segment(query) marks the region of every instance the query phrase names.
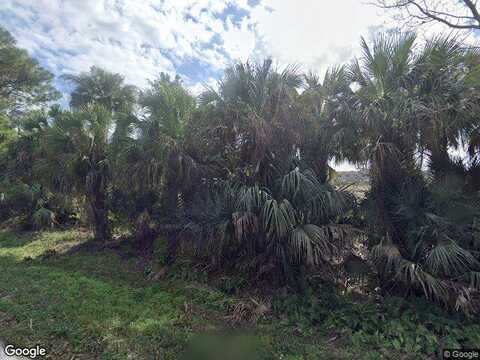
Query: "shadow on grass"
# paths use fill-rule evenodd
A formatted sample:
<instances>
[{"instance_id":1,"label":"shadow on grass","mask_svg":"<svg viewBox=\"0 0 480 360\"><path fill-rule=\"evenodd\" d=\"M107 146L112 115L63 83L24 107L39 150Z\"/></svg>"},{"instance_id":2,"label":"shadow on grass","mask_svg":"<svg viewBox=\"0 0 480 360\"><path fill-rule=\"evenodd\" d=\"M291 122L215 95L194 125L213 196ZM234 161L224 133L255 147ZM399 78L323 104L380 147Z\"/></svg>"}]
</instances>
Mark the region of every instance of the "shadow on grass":
<instances>
[{"instance_id":1,"label":"shadow on grass","mask_svg":"<svg viewBox=\"0 0 480 360\"><path fill-rule=\"evenodd\" d=\"M34 242L38 240L41 236L41 234L34 232L23 232L13 233L10 231L2 230L4 231L0 231L0 248L15 248L24 246Z\"/></svg>"},{"instance_id":2,"label":"shadow on grass","mask_svg":"<svg viewBox=\"0 0 480 360\"><path fill-rule=\"evenodd\" d=\"M290 327L277 326L256 328L254 337L260 338L260 343L249 344L250 338L237 343L237 339L213 338L197 338L198 334L219 333L225 329L225 304L231 304L232 299L219 291L201 289L174 277L153 283L146 280L144 273L135 269L135 259L123 260L115 249L101 248L90 240L77 241L74 234L44 234L35 234L31 241L16 241L10 248L0 249L0 339L21 346L41 345L46 347L51 359L163 359L212 360L221 359L224 354L238 352L238 356L230 359L256 359L257 349L262 349L261 360L276 359L272 345L284 342L297 353L303 353L304 341L295 337ZM5 241L11 245L14 240L10 238ZM185 358L180 355L189 348ZM62 252L56 252L60 243ZM47 246L39 246L45 240ZM14 239L17 234L10 234Z\"/></svg>"}]
</instances>

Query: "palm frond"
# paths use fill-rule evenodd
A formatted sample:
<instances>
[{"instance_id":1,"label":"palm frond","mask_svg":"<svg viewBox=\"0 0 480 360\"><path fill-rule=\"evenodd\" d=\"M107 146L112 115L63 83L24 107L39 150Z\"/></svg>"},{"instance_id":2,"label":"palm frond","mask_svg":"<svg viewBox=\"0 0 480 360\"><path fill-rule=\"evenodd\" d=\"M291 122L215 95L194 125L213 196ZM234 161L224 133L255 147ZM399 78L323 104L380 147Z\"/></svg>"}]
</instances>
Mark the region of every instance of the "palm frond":
<instances>
[{"instance_id":1,"label":"palm frond","mask_svg":"<svg viewBox=\"0 0 480 360\"><path fill-rule=\"evenodd\" d=\"M454 275L463 273L480 265L473 255L468 251L459 246L456 242L450 241L443 244L439 244L429 251L428 255L425 261L426 267L432 274L443 274Z\"/></svg>"}]
</instances>

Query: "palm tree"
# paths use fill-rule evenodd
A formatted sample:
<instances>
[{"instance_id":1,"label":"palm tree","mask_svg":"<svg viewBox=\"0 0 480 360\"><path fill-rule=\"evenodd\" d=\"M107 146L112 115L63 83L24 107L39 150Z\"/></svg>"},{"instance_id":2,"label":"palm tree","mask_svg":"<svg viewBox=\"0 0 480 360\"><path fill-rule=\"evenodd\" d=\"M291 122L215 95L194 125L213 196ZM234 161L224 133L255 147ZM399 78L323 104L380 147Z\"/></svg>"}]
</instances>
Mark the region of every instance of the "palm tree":
<instances>
[{"instance_id":1,"label":"palm tree","mask_svg":"<svg viewBox=\"0 0 480 360\"><path fill-rule=\"evenodd\" d=\"M416 126L413 115L418 107L412 94L412 82L411 78L415 36L411 34L401 34L399 35L382 35L375 39L371 48L363 38L362 41L363 56L360 60L354 60L349 69L351 82L356 89L350 101L351 110L343 114L357 122L357 135L364 140L365 146L359 154L352 159L370 163L371 179L371 196L375 204L377 226L386 237L396 239L399 235L399 231L395 225L393 217L393 205L390 199L400 192L405 181L416 172L414 157L416 146Z\"/></svg>"},{"instance_id":2,"label":"palm tree","mask_svg":"<svg viewBox=\"0 0 480 360\"><path fill-rule=\"evenodd\" d=\"M367 145L364 153L370 162L372 187L364 208L373 210L370 238L373 258L384 284L402 284L402 289L419 290L429 297L465 310L471 305L469 297L472 289L478 288L477 275L479 263L467 245L472 235L471 230L479 209L459 191L458 183L448 183L448 179L433 182L430 186L424 179L414 156L417 151L427 148L431 153L434 166L447 168L450 160L446 151L449 145L454 145L460 132L465 126L462 106L464 95L468 95L458 68L462 60L455 43L441 39L429 43L419 52L414 50L414 34L401 35L383 35L375 40L371 49L363 40L363 56L360 62L356 60L351 66L351 80L357 88L353 94L353 109L349 114L357 119L360 136L365 139Z\"/></svg>"},{"instance_id":3,"label":"palm tree","mask_svg":"<svg viewBox=\"0 0 480 360\"><path fill-rule=\"evenodd\" d=\"M32 171L33 165L42 157L39 148L42 138L49 129L48 114L42 110L37 110L28 113L17 120L17 127L16 136L12 136L6 146L1 158L2 178L0 185L2 189L2 209L5 216L16 217L20 220L20 224L27 227L44 224L52 225L56 222L55 217L52 200L53 196L49 190L39 184L37 175Z\"/></svg>"},{"instance_id":4,"label":"palm tree","mask_svg":"<svg viewBox=\"0 0 480 360\"><path fill-rule=\"evenodd\" d=\"M417 113L417 121L419 125L419 147L427 151L430 160L429 167L437 178L453 171L456 166L448 154L448 149L456 149L460 147L462 138L466 139L471 131L475 126L478 99L476 94L478 90L478 81L473 75L474 66L469 64L471 58L479 56L472 50L466 50L461 42L455 38L439 36L427 42L415 62L413 75L416 82L415 95L421 104Z\"/></svg>"},{"instance_id":5,"label":"palm tree","mask_svg":"<svg viewBox=\"0 0 480 360\"><path fill-rule=\"evenodd\" d=\"M353 116L349 113L354 106L352 102L353 94L348 73L344 67L337 67L327 71L322 82L316 73L311 72L305 75L305 89L299 98L300 116L304 125L302 136L304 140L301 146L302 161L307 161L322 182L326 182L329 174L333 171L327 163L333 159L340 161L347 159L361 161L357 156L364 145L363 140L358 133L358 124Z\"/></svg>"},{"instance_id":6,"label":"palm tree","mask_svg":"<svg viewBox=\"0 0 480 360\"><path fill-rule=\"evenodd\" d=\"M83 106L90 103L96 103L100 104L108 111L113 113L122 112L131 112L135 103L136 87L129 85L124 85L124 78L119 74L110 73L98 67L92 66L89 72L82 73L78 75L64 75L63 78L72 83L75 87L71 94L70 105L75 108Z\"/></svg>"},{"instance_id":7,"label":"palm tree","mask_svg":"<svg viewBox=\"0 0 480 360\"><path fill-rule=\"evenodd\" d=\"M332 265L333 258L345 260L354 241L362 234L350 224L347 219L355 204L352 197L347 193L336 191L331 187L320 182L313 171L293 166L290 171L278 173L275 180L276 185L269 188L257 183L251 186L227 181L219 181L210 191L198 194L196 200L188 207L184 221L183 236L196 241L200 252L210 258L214 266L241 271L254 280L264 280L281 284L287 282L294 284L306 271L317 270L324 270Z\"/></svg>"},{"instance_id":8,"label":"palm tree","mask_svg":"<svg viewBox=\"0 0 480 360\"><path fill-rule=\"evenodd\" d=\"M77 109L89 104L99 104L112 114L114 121L114 127L111 139L113 146L113 151L117 152L120 151L123 144L131 134L132 129L136 120L134 114L136 106L138 89L134 86L124 84L124 77L116 73L111 73L100 68L92 66L89 72L81 73L77 75L64 75L63 78L74 85L74 89L71 93L70 106L75 109Z\"/></svg>"},{"instance_id":9,"label":"palm tree","mask_svg":"<svg viewBox=\"0 0 480 360\"><path fill-rule=\"evenodd\" d=\"M218 92L211 89L200 96L201 105L210 107L212 121L218 124L217 129L222 132L221 140L224 144L224 164L228 164L229 172L235 177L247 181L253 182L262 178L267 181L269 164L272 158L286 159L297 155L302 124L299 120L297 107L295 102L298 97L298 90L302 83L302 78L296 67L288 67L281 71L275 68L271 60L267 60L262 63L239 63L227 69L224 78L220 81Z\"/></svg>"},{"instance_id":10,"label":"palm tree","mask_svg":"<svg viewBox=\"0 0 480 360\"><path fill-rule=\"evenodd\" d=\"M184 235L198 240L200 251L206 250L213 264L241 269L257 279L262 278L281 282L296 279L307 269L318 268L327 264L331 256L345 250L345 244L356 236L355 230L345 220L345 215L355 206L348 194L336 191L326 183L325 174L328 168L329 148L323 144L321 139L324 115L314 111L316 102L305 95L302 100L298 91L302 83L302 76L294 66L280 71L268 60L260 64L252 63L239 63L226 70L224 79L220 81L218 92L211 89L201 95L201 110L209 120L202 123L203 127L195 129L209 148L222 150L214 161L226 170L219 178L207 180L210 184L206 191L197 193L194 201L186 206Z\"/></svg>"},{"instance_id":11,"label":"palm tree","mask_svg":"<svg viewBox=\"0 0 480 360\"><path fill-rule=\"evenodd\" d=\"M58 109L52 114L51 125L42 138L41 151L42 157L34 167L34 170L52 190L84 198L90 213L96 239L104 241L110 238L110 227L108 219L107 191L109 187L111 168L108 156L109 146L108 134L113 122L111 112L98 104L86 105L79 110L63 111Z\"/></svg>"},{"instance_id":12,"label":"palm tree","mask_svg":"<svg viewBox=\"0 0 480 360\"><path fill-rule=\"evenodd\" d=\"M151 215L153 205L158 201L162 203L160 217L164 223L174 224L177 218L177 211L179 199L189 183L189 172L194 165L193 160L185 150L184 146L185 128L192 115L195 108L195 100L183 86L179 78L171 79L167 74L160 74L159 78L150 82L150 88L140 93L139 102L141 113L134 126L135 138L131 138L124 147L121 156L125 167L119 171L124 172L118 178L123 182L123 188L135 191L138 204L136 216L141 216L137 221L137 246L143 253L151 248L154 234L146 229ZM172 248L176 241L171 237Z\"/></svg>"},{"instance_id":13,"label":"palm tree","mask_svg":"<svg viewBox=\"0 0 480 360\"><path fill-rule=\"evenodd\" d=\"M187 163L191 160L182 147L185 134L185 128L192 115L195 108L195 100L182 85L178 76L173 81L166 74L161 74L159 78L151 83L151 88L143 92L140 97L139 103L146 112L146 121L140 124L145 141L149 142L148 146L157 154L164 153L157 160L164 160L165 166L165 188L163 202L166 213L172 220L176 218L176 211L179 192L181 188L182 180L188 181L186 172L181 173Z\"/></svg>"}]
</instances>

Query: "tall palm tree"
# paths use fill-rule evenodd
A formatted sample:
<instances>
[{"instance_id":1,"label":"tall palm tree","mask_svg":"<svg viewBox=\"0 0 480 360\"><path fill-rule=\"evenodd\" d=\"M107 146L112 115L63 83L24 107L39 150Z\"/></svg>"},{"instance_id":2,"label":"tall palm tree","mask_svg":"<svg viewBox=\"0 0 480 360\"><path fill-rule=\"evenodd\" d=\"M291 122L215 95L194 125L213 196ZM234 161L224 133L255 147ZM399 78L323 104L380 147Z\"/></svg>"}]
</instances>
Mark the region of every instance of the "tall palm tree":
<instances>
[{"instance_id":1,"label":"tall palm tree","mask_svg":"<svg viewBox=\"0 0 480 360\"><path fill-rule=\"evenodd\" d=\"M219 126L217 127L222 133L221 139L224 143L225 150L224 154L225 162L229 164L229 171L233 176L246 181L254 182L261 179L268 182L268 169L273 158L286 159L298 155L299 141L302 124L299 119L296 103L299 88L302 83L302 77L296 67L288 67L281 71L275 68L271 60L267 60L262 63L239 63L227 69L224 78L220 81L218 91L211 89L201 95L200 101L203 106L210 106L212 111L210 115Z\"/></svg>"},{"instance_id":2,"label":"tall palm tree","mask_svg":"<svg viewBox=\"0 0 480 360\"><path fill-rule=\"evenodd\" d=\"M479 209L459 191L458 184L439 182L428 185L420 172L420 167L414 156L417 151L427 148L431 153L435 166L447 168L450 161L447 152L448 145L455 144L456 138L465 126L462 105L468 89L463 86L459 68L461 55L453 42L437 39L418 51L414 49L414 34L400 35L384 35L374 40L372 48L363 40L363 58L351 65L351 80L354 84L352 116L356 116L360 136L366 140L367 146L364 153L371 164L372 187L366 203L366 209L370 204L374 214L370 235L373 246L372 255L384 284L402 284L403 288L419 290L427 296L468 311L471 290L478 287L477 276L479 268L479 261L466 245L472 237L471 229ZM440 55L448 58L436 58Z\"/></svg>"},{"instance_id":3,"label":"tall palm tree","mask_svg":"<svg viewBox=\"0 0 480 360\"><path fill-rule=\"evenodd\" d=\"M299 90L304 78L294 66L278 71L268 59L262 63L238 63L227 70L217 90L210 89L201 96L201 111L205 111L209 120L202 123L203 127L195 130L200 134L206 134L202 139L210 148L222 150L215 162L226 170L220 178L210 179L210 187L197 195L187 210L184 218L185 232L189 237L199 240L200 249L207 249L214 264L235 267L261 278L280 282L296 279L307 269L317 268L327 264L333 250L344 250L345 242L355 237L355 230L345 222L345 216L354 205L349 195L334 190L326 181L325 174L328 168L329 148L322 143L323 112L315 113L315 106L324 107L323 103L317 103L312 89L312 98L305 96L301 98Z\"/></svg>"},{"instance_id":4,"label":"tall palm tree","mask_svg":"<svg viewBox=\"0 0 480 360\"><path fill-rule=\"evenodd\" d=\"M141 93L139 103L146 112L145 121L139 125L148 147L159 155L158 160L164 160L165 166L165 188L163 201L165 210L168 217L175 220L179 192L183 180L188 181L188 174L182 171L191 159L184 151L183 142L185 135L185 128L192 115L195 108L195 100L183 86L178 76L173 81L166 74L161 74L158 79L150 83L151 88Z\"/></svg>"},{"instance_id":5,"label":"tall palm tree","mask_svg":"<svg viewBox=\"0 0 480 360\"><path fill-rule=\"evenodd\" d=\"M403 184L415 171L414 155L416 150L416 137L417 133L414 115L418 107L416 100L412 95L413 87L411 75L413 62L415 58L414 46L415 36L411 34L400 34L398 35L382 35L376 38L371 46L362 38L362 46L363 54L360 60L354 60L350 67L350 80L357 89L353 94L352 109L346 115L354 117L359 124L359 137L365 139L366 146L362 151L363 161L369 161L371 165L372 194L374 198L378 220L377 225L383 228L383 233L390 238L397 238L399 232L394 223L391 196L401 191Z\"/></svg>"},{"instance_id":6,"label":"tall palm tree","mask_svg":"<svg viewBox=\"0 0 480 360\"><path fill-rule=\"evenodd\" d=\"M136 192L136 199L139 203L136 216L142 217L137 220L137 247L143 251L150 250L154 235L146 229L155 202L160 201L162 210L160 216L163 222L172 224L176 221L179 198L189 182L190 171L194 163L184 147L185 128L192 115L195 108L195 100L183 86L179 78L171 79L167 74L160 74L159 78L150 82L150 87L140 93L139 99L140 115L135 124L134 129L135 137L131 137L120 155L126 167L119 170L123 173L118 178L123 182L123 187Z\"/></svg>"},{"instance_id":7,"label":"tall palm tree","mask_svg":"<svg viewBox=\"0 0 480 360\"><path fill-rule=\"evenodd\" d=\"M114 120L114 128L112 128L112 142L114 151L120 151L123 143L130 135L136 119L134 115L136 108L138 89L134 86L125 84L123 75L115 73L111 73L100 68L92 66L88 72L84 72L77 75L64 75L63 78L74 85L74 89L71 93L70 105L72 108L77 109L89 104L98 104L102 106L111 113Z\"/></svg>"},{"instance_id":8,"label":"tall palm tree","mask_svg":"<svg viewBox=\"0 0 480 360\"><path fill-rule=\"evenodd\" d=\"M70 105L75 108L83 106L90 103L96 103L100 104L108 111L113 113L120 112L127 112L131 111L135 103L136 87L124 84L124 78L120 74L110 73L98 67L92 66L89 72L85 72L77 75L64 75L63 78L72 83L75 87L71 94Z\"/></svg>"},{"instance_id":9,"label":"tall palm tree","mask_svg":"<svg viewBox=\"0 0 480 360\"><path fill-rule=\"evenodd\" d=\"M475 127L478 104L478 79L474 77L475 67L470 64L470 58L479 56L475 51L466 49L457 38L440 36L427 41L415 62L413 76L416 82L415 95L421 104L417 113L417 120L419 127L419 147L428 152L430 169L439 177L451 171L455 166L448 152L449 149L458 149L461 145L460 141Z\"/></svg>"},{"instance_id":10,"label":"tall palm tree","mask_svg":"<svg viewBox=\"0 0 480 360\"><path fill-rule=\"evenodd\" d=\"M110 180L111 167L108 156L109 146L108 134L113 122L111 112L98 104L90 104L78 110L68 111L57 110L52 114L51 125L42 138L41 150L42 156L33 169L53 190L85 198L94 228L95 238L102 241L107 240L110 236L110 228L108 217L107 192Z\"/></svg>"}]
</instances>

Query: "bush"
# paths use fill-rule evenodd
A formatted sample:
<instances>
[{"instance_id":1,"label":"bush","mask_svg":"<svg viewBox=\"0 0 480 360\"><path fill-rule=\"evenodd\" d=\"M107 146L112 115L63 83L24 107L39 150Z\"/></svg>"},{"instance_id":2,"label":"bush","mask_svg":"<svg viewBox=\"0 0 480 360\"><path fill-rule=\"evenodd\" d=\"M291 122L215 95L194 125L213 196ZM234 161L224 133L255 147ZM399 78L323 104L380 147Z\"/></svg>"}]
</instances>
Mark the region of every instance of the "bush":
<instances>
[{"instance_id":1,"label":"bush","mask_svg":"<svg viewBox=\"0 0 480 360\"><path fill-rule=\"evenodd\" d=\"M57 225L71 223L74 219L75 213L70 201L67 201L59 195L51 193L41 186L37 184L29 185L19 181L14 183L8 182L4 182L0 184L0 223L11 219L22 228L27 230L34 229L38 229L51 228Z\"/></svg>"},{"instance_id":2,"label":"bush","mask_svg":"<svg viewBox=\"0 0 480 360\"><path fill-rule=\"evenodd\" d=\"M370 304L348 304L342 309L332 312L325 321L324 325L328 328L346 335L353 346L364 351L374 349L392 350L416 354L430 355L440 352L444 348L471 348L476 346L480 340L480 326L474 320L468 319L459 314L451 315L422 299L409 300L393 297L380 305Z\"/></svg>"},{"instance_id":3,"label":"bush","mask_svg":"<svg viewBox=\"0 0 480 360\"><path fill-rule=\"evenodd\" d=\"M206 255L214 266L227 270L238 271L255 281L266 280L273 286L286 283L297 284L299 279L309 270L328 267L332 258L344 255L351 247L352 242L360 236L360 232L349 223L348 216L356 204L352 196L345 192L336 190L326 183L321 183L313 171L294 168L279 176L271 187L256 185L249 186L227 181L221 182L201 198L197 199L185 213L183 219L185 225L183 234L195 240L199 253Z\"/></svg>"}]
</instances>

